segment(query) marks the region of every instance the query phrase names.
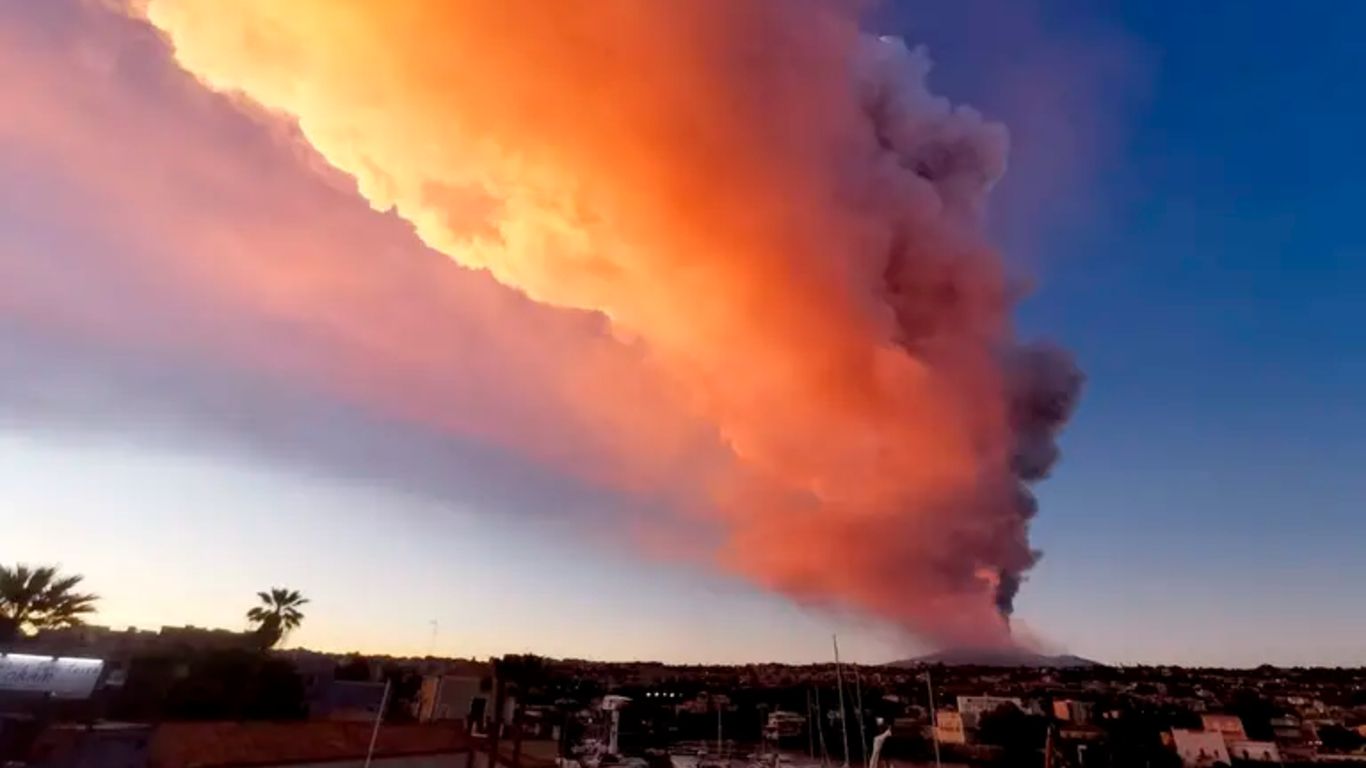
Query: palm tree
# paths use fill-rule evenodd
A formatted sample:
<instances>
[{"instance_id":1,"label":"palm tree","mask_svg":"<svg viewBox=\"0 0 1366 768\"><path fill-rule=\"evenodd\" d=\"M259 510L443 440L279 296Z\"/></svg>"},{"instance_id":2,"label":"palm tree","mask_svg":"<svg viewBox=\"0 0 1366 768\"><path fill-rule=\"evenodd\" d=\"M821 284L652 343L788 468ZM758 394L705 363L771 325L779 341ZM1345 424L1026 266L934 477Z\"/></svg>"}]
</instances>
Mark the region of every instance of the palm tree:
<instances>
[{"instance_id":1,"label":"palm tree","mask_svg":"<svg viewBox=\"0 0 1366 768\"><path fill-rule=\"evenodd\" d=\"M77 626L83 623L82 616L94 612L97 595L74 592L83 579L81 575L62 576L54 566L32 567L20 564L13 567L0 565L0 642L8 642L31 631Z\"/></svg>"},{"instance_id":2,"label":"palm tree","mask_svg":"<svg viewBox=\"0 0 1366 768\"><path fill-rule=\"evenodd\" d=\"M265 648L272 647L282 640L286 634L300 625L305 615L298 609L309 602L298 591L281 588L273 588L268 592L257 592L261 604L248 611L247 619L256 625L255 630Z\"/></svg>"}]
</instances>

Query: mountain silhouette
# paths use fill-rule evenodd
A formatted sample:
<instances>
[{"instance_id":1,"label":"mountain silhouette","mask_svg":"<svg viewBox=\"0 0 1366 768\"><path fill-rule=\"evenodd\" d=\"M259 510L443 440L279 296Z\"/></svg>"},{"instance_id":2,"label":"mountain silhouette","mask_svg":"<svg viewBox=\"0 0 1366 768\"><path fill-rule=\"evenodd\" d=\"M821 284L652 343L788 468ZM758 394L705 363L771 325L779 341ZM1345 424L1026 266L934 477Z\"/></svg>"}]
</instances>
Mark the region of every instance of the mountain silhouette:
<instances>
[{"instance_id":1,"label":"mountain silhouette","mask_svg":"<svg viewBox=\"0 0 1366 768\"><path fill-rule=\"evenodd\" d=\"M1056 655L1047 655L1016 648L992 649L959 648L945 650L914 658L891 662L888 666L905 667L942 665L951 666L1019 667L1080 668L1101 666L1098 662L1070 654Z\"/></svg>"}]
</instances>

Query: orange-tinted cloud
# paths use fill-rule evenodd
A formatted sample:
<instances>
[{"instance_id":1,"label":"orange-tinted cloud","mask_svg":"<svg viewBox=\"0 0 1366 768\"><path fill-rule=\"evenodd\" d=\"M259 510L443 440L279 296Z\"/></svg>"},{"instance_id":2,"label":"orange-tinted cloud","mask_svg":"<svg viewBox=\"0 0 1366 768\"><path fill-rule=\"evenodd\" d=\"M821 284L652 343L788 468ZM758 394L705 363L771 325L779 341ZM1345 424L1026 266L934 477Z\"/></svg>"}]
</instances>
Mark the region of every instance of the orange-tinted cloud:
<instances>
[{"instance_id":1,"label":"orange-tinted cloud","mask_svg":"<svg viewBox=\"0 0 1366 768\"><path fill-rule=\"evenodd\" d=\"M406 2L152 0L145 10L175 46L179 61L207 83L298 120L306 146L284 120L198 88L181 73L137 68L138 57L74 36L66 46L7 40L5 72L48 72L0 80L16 117L0 127L0 138L28 162L69 178L109 253L63 257L98 270L100 285L18 249L0 255L0 308L36 324L252 372L414 428L483 438L600 485L636 494L688 522L641 512L649 542L671 541L753 581L813 603L865 611L944 644L1004 642L1000 613L1035 557L1026 535L1033 504L1023 486L1046 472L1078 381L1065 355L1018 346L1009 325L1010 290L977 218L1005 162L1005 131L927 93L924 57L860 34L848 8L815 0L673 3ZM147 89L172 91L180 112L135 97ZM329 164L353 177L375 213L361 205ZM526 296L415 245L403 219L428 246ZM161 45L146 29L140 46Z\"/></svg>"},{"instance_id":2,"label":"orange-tinted cloud","mask_svg":"<svg viewBox=\"0 0 1366 768\"><path fill-rule=\"evenodd\" d=\"M716 452L712 431L677 407L639 352L611 337L599 316L544 307L423 247L405 222L370 211L347 178L329 170L292 125L243 102L207 92L173 63L162 39L147 25L85 4L62 2L9 10L0 22L0 93L9 106L0 131L0 161L7 183L0 187L0 227L8 234L0 255L0 328L24 335L13 349L33 356L35 338L67 339L116 351L101 358L137 362L138 380L203 381L219 376L212 414L198 413L236 431L281 432L284 409L248 394L275 388L349 407L394 425L487 442L587 480L621 487L657 491L669 483L676 466ZM198 371L181 377L146 372L149 364ZM0 395L18 397L19 381L8 377ZM41 366L31 359L14 374L31 377ZM233 384L232 371L250 375L256 384ZM92 379L81 387L88 395L106 384ZM632 447L647 442L655 449L642 453Z\"/></svg>"},{"instance_id":3,"label":"orange-tinted cloud","mask_svg":"<svg viewBox=\"0 0 1366 768\"><path fill-rule=\"evenodd\" d=\"M1021 574L1034 561L1025 533L1033 505L1019 480L1039 477L1053 458L1052 433L1069 409L1077 378L1063 355L1016 349L1008 322L1009 292L998 260L977 231L979 208L1006 161L1004 131L927 93L924 60L898 43L861 36L851 6L802 0L642 4L628 1L549 6L535 2L412 2L394 6L363 2L246 0L226 8L209 0L150 0L146 12L170 37L183 64L216 89L238 92L297 118L304 135L336 167L355 176L372 205L410 219L427 244L543 303L603 313L622 338L638 340L697 416L714 427L741 463L741 471L699 476L729 534L719 558L728 568L798 596L866 609L948 642L994 642L1004 637L995 609L1008 607Z\"/></svg>"}]
</instances>

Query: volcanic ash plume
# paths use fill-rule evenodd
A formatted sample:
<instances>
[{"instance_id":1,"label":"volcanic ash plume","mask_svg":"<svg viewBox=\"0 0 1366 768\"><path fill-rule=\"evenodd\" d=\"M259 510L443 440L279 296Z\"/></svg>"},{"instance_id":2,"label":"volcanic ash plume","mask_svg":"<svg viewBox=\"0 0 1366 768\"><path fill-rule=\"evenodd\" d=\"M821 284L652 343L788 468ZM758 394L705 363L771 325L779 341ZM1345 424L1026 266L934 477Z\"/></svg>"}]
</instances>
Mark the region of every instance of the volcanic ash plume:
<instances>
[{"instance_id":1,"label":"volcanic ash plume","mask_svg":"<svg viewBox=\"0 0 1366 768\"><path fill-rule=\"evenodd\" d=\"M1035 505L1024 484L1042 477L1057 456L1053 437L1072 407L1081 380L1065 353L1017 344L1009 322L1014 292L980 227L981 209L1007 161L1007 132L968 109L953 107L927 90L928 59L897 40L864 36L852 9L824 0L545 3L538 0L291 0L147 0L147 17L169 35L181 63L208 84L296 117L307 139L335 166L351 174L376 210L396 210L434 248L547 304L602 313L621 342L639 347L685 409L713 429L726 455L682 469L708 502L688 510L700 530L717 531L715 563L808 602L869 612L942 643L1004 643L1013 594L1036 558L1026 534ZM655 452L643 428L632 451Z\"/></svg>"}]
</instances>

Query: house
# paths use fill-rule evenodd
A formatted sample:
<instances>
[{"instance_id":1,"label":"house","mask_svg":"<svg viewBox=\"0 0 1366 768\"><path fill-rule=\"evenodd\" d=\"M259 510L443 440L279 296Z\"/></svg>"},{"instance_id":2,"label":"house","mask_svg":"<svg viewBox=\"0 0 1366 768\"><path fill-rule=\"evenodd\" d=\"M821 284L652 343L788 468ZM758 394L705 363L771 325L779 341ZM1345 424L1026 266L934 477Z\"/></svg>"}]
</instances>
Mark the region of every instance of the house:
<instances>
[{"instance_id":1,"label":"house","mask_svg":"<svg viewBox=\"0 0 1366 768\"><path fill-rule=\"evenodd\" d=\"M957 711L962 717L963 724L970 729L976 729L979 725L981 716L994 711L1005 705L1012 705L1023 712L1024 708L1022 700L1015 698L988 696L957 696Z\"/></svg>"},{"instance_id":2,"label":"house","mask_svg":"<svg viewBox=\"0 0 1366 768\"><path fill-rule=\"evenodd\" d=\"M1066 699L1057 699L1052 702L1052 710L1054 718L1060 721L1081 724L1088 724L1093 717L1094 704L1088 702Z\"/></svg>"},{"instance_id":3,"label":"house","mask_svg":"<svg viewBox=\"0 0 1366 768\"><path fill-rule=\"evenodd\" d=\"M254 633L192 626L162 626L159 631L133 628L117 629L94 625L82 625L74 627L44 629L25 641L24 648L37 653L60 655L69 654L100 657L110 661L126 660L134 656L150 654L167 654L219 650L252 650L260 647L260 640Z\"/></svg>"},{"instance_id":4,"label":"house","mask_svg":"<svg viewBox=\"0 0 1366 768\"><path fill-rule=\"evenodd\" d=\"M960 712L949 710L941 710L936 713L934 733L936 740L944 744L966 744L967 742L964 720Z\"/></svg>"},{"instance_id":5,"label":"house","mask_svg":"<svg viewBox=\"0 0 1366 768\"><path fill-rule=\"evenodd\" d=\"M1094 725L1073 723L1063 725L1058 728L1058 737L1063 741L1079 741L1094 742L1103 741L1106 737L1106 730Z\"/></svg>"},{"instance_id":6,"label":"house","mask_svg":"<svg viewBox=\"0 0 1366 768\"><path fill-rule=\"evenodd\" d=\"M1241 719L1237 715L1223 714L1203 714L1201 718L1203 730L1209 732L1216 732L1222 734L1226 741L1233 741L1246 740L1247 736Z\"/></svg>"},{"instance_id":7,"label":"house","mask_svg":"<svg viewBox=\"0 0 1366 768\"><path fill-rule=\"evenodd\" d=\"M422 723L445 720L482 721L490 708L488 702L489 694L483 690L481 677L464 675L430 675L423 678L416 705L416 717Z\"/></svg>"},{"instance_id":8,"label":"house","mask_svg":"<svg viewBox=\"0 0 1366 768\"><path fill-rule=\"evenodd\" d=\"M1172 729L1171 734L1174 747L1185 768L1206 768L1217 763L1231 764L1231 759L1222 734L1218 732L1180 729Z\"/></svg>"},{"instance_id":9,"label":"house","mask_svg":"<svg viewBox=\"0 0 1366 768\"><path fill-rule=\"evenodd\" d=\"M1274 742L1266 741L1234 740L1228 742L1228 749L1231 756L1236 759L1257 762L1281 763L1282 759L1279 749Z\"/></svg>"}]
</instances>

